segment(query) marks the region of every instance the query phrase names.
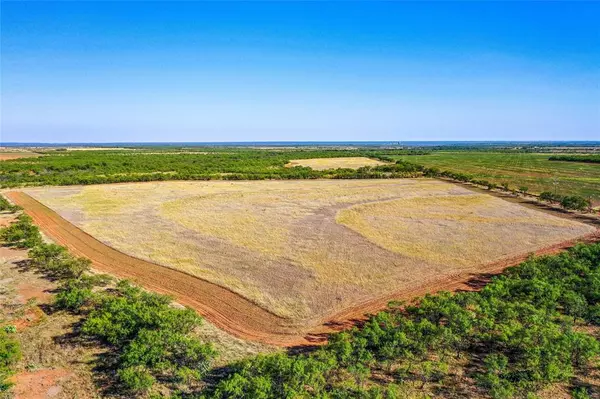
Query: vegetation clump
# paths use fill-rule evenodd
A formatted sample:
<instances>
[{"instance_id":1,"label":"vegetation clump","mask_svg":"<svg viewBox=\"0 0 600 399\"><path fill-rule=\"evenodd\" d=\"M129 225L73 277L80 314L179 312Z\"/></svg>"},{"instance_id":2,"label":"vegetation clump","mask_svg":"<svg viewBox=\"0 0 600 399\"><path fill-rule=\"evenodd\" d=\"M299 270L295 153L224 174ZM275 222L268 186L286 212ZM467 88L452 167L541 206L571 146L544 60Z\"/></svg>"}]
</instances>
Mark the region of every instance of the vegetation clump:
<instances>
[{"instance_id":1,"label":"vegetation clump","mask_svg":"<svg viewBox=\"0 0 600 399\"><path fill-rule=\"evenodd\" d=\"M12 204L5 198L1 195L0 196L0 212L4 212L8 211L9 213L13 213L20 209L21 208L17 206Z\"/></svg>"},{"instance_id":2,"label":"vegetation clump","mask_svg":"<svg viewBox=\"0 0 600 399\"><path fill-rule=\"evenodd\" d=\"M20 358L21 354L20 350L20 346L17 340L15 339L14 334L17 330L12 326L7 326L0 329L0 393L8 390L12 384L7 380L13 371L12 369L15 364Z\"/></svg>"},{"instance_id":3,"label":"vegetation clump","mask_svg":"<svg viewBox=\"0 0 600 399\"><path fill-rule=\"evenodd\" d=\"M560 161L573 162L596 163L600 163L600 155L555 155L548 158L551 161Z\"/></svg>"},{"instance_id":4,"label":"vegetation clump","mask_svg":"<svg viewBox=\"0 0 600 399\"><path fill-rule=\"evenodd\" d=\"M215 148L209 147L195 152L183 149L179 151L160 149L116 151L75 151L64 153L50 153L44 157L12 160L0 162L0 189L28 185L83 185L109 183L178 180L249 180L339 178L368 178L389 177L376 169L359 171L351 169L331 169L320 171L300 166L291 168L286 166L291 160L300 159L346 157L364 157L388 161L390 157L404 154L413 155L414 151L386 149L359 149L355 150L335 149L283 149L279 150L248 148Z\"/></svg>"},{"instance_id":5,"label":"vegetation clump","mask_svg":"<svg viewBox=\"0 0 600 399\"><path fill-rule=\"evenodd\" d=\"M17 217L16 222L0 230L0 240L4 242L5 245L21 249L32 248L42 243L42 239L38 227L33 224L31 219L28 215L22 214Z\"/></svg>"},{"instance_id":6,"label":"vegetation clump","mask_svg":"<svg viewBox=\"0 0 600 399\"><path fill-rule=\"evenodd\" d=\"M171 297L146 292L126 281L120 281L113 292L97 295L92 304L92 309L87 316L80 331L87 336L99 339L115 348L118 354L116 365L118 379L126 389L134 391L144 391L151 388L156 378L166 378L187 383L198 380L208 371L211 359L215 354L210 344L203 343L191 335L193 329L201 324L201 318L191 309L177 309L170 306ZM63 292L70 293L71 286L65 286Z\"/></svg>"},{"instance_id":7,"label":"vegetation clump","mask_svg":"<svg viewBox=\"0 0 600 399\"><path fill-rule=\"evenodd\" d=\"M591 202L587 199L580 196L573 195L569 196L564 196L550 192L542 192L539 197L541 201L559 204L563 208L569 210L585 211L591 208Z\"/></svg>"}]
</instances>

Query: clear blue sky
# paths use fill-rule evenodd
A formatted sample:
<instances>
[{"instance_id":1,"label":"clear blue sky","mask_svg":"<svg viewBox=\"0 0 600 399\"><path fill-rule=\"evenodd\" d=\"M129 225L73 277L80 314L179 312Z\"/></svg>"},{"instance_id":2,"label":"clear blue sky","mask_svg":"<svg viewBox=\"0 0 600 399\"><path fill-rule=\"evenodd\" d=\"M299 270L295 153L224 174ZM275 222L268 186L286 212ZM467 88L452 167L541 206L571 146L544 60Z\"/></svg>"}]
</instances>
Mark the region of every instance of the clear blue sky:
<instances>
[{"instance_id":1,"label":"clear blue sky","mask_svg":"<svg viewBox=\"0 0 600 399\"><path fill-rule=\"evenodd\" d=\"M376 140L600 140L600 2L496 2L492 3L310 2L229 2L53 2L1 1L2 141L37 142L195 141Z\"/></svg>"}]
</instances>

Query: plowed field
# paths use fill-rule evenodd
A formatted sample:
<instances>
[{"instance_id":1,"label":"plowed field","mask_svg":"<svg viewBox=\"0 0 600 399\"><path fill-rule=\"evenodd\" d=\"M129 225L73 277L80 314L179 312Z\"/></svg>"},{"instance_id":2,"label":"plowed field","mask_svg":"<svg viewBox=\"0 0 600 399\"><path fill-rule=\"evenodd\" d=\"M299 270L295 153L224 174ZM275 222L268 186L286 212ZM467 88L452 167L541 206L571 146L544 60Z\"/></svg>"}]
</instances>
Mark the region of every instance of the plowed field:
<instances>
[{"instance_id":1,"label":"plowed field","mask_svg":"<svg viewBox=\"0 0 600 399\"><path fill-rule=\"evenodd\" d=\"M173 295L177 301L193 308L219 327L241 338L284 346L301 345L322 341L322 334L345 326L350 321L382 308L392 299L407 299L428 292L466 287L465 281L482 273L496 272L519 261L530 252L556 250L568 245L578 237L596 238L594 229L587 225L541 213L482 194L477 194L450 184L436 181L403 179L398 181L298 182L190 183L152 183L88 187L92 193L81 187L32 189L28 191L61 211L61 215L23 192L10 192L9 198L24 207L46 234L75 253L92 259L95 269L134 280L148 289ZM155 215L156 210L173 225L180 225L172 232L181 245L162 254L173 256L174 262L155 262L144 253L132 253L114 244L114 238L103 235L101 228L91 233L86 220L114 227L122 240L128 240L132 229L137 229L136 239L148 240L147 247L164 250L170 239L162 234L162 242L156 241L156 231L165 228L164 221L142 226L149 218L127 207L147 203L146 216ZM288 316L253 294L255 287L274 285L268 293L274 302L279 294L284 305L305 304L309 312ZM195 271L185 262L176 261L195 254L190 242L198 241L201 249ZM223 278L225 270L210 269L217 261L225 263L234 279ZM119 231L123 224L113 224L117 214L131 217L125 231ZM266 259L274 267L285 265L278 273L252 263ZM314 235L310 240L299 238L298 232L289 232L301 225L309 226L299 233ZM358 254L360 263L341 261ZM293 247L289 252L280 252L282 243ZM254 231L255 239L239 232ZM243 217L257 213L262 212L249 221ZM273 231L264 224L274 220ZM254 251L259 255L241 257ZM98 195L103 189L111 195ZM435 254L426 252L429 244ZM332 190L339 192L332 200ZM78 228L64 217L83 227ZM382 235L376 228L389 232ZM219 258L215 254L225 249Z\"/></svg>"}]
</instances>

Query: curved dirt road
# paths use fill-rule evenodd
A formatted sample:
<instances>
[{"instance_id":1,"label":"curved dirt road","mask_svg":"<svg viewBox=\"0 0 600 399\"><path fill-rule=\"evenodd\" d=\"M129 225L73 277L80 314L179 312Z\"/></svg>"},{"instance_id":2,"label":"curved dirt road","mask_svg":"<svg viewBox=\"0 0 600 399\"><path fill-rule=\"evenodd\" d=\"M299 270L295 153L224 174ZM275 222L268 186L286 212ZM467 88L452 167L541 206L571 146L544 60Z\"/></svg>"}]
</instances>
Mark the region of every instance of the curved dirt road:
<instances>
[{"instance_id":1,"label":"curved dirt road","mask_svg":"<svg viewBox=\"0 0 600 399\"><path fill-rule=\"evenodd\" d=\"M127 255L104 244L70 223L55 212L23 192L13 191L4 194L11 200L22 207L46 235L67 248L75 255L84 256L92 260L94 269L131 280L152 291L173 296L176 301L195 310L216 326L239 338L285 347L313 345L325 342L327 333L347 328L366 318L366 314L384 309L391 300L409 300L418 296L443 290L476 289L477 285L469 284L468 280L487 274L501 273L505 268L519 263L526 258L526 254L486 265L477 269L476 274L468 272L443 277L436 281L424 282L410 290L394 292L379 298L368 300L323 319L295 321L278 316L226 288L188 274ZM557 252L574 245L575 241L600 241L600 235L596 232L590 235L539 250L536 254L548 254Z\"/></svg>"},{"instance_id":2,"label":"curved dirt road","mask_svg":"<svg viewBox=\"0 0 600 399\"><path fill-rule=\"evenodd\" d=\"M177 302L195 309L212 323L236 336L255 341L286 346L309 344L303 337L299 326L258 306L239 295L225 288L179 271L145 261L122 253L104 244L70 223L55 212L23 192L8 192L7 197L24 209L45 234L61 245L67 247L73 254L91 259L96 270L132 280L149 290L173 296Z\"/></svg>"}]
</instances>

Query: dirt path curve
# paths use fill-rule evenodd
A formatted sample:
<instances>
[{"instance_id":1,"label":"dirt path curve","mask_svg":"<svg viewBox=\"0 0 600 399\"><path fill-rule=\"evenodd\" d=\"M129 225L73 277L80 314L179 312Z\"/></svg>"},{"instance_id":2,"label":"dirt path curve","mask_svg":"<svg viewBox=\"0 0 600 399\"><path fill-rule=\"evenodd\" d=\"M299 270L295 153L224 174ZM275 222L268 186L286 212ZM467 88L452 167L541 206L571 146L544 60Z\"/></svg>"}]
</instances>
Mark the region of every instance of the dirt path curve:
<instances>
[{"instance_id":1,"label":"dirt path curve","mask_svg":"<svg viewBox=\"0 0 600 399\"><path fill-rule=\"evenodd\" d=\"M145 261L122 253L104 244L70 223L55 212L23 192L6 192L7 197L17 204L22 206L44 233L61 245L67 247L73 254L91 259L96 270L132 280L144 287L155 292L172 295L176 301L196 310L212 323L233 335L246 339L285 346L308 344L301 334L301 329L289 320L280 317L260 307L237 294L225 288L179 271Z\"/></svg>"},{"instance_id":2,"label":"dirt path curve","mask_svg":"<svg viewBox=\"0 0 600 399\"><path fill-rule=\"evenodd\" d=\"M412 289L394 292L376 299L370 299L323 319L304 321L293 321L276 315L235 293L225 288L188 274L127 255L104 244L70 223L55 212L23 192L13 191L4 194L11 200L22 207L46 235L67 248L74 254L91 259L96 270L132 280L149 290L173 296L177 302L192 308L216 326L239 338L285 347L313 345L325 342L326 334L346 328L366 319L366 315L384 309L391 300L409 300L427 293L433 293L443 290L477 289L490 275L502 272L505 268L519 263L526 258L527 254L492 263L479 268L474 272L465 272L443 277L435 281L423 282ZM596 232L590 235L539 250L536 254L549 254L558 252L574 245L576 241L600 241L600 234Z\"/></svg>"}]
</instances>

